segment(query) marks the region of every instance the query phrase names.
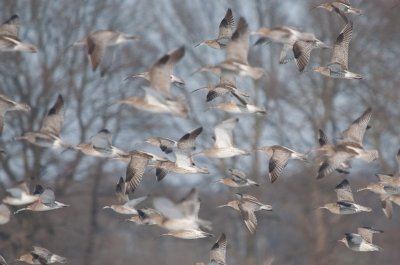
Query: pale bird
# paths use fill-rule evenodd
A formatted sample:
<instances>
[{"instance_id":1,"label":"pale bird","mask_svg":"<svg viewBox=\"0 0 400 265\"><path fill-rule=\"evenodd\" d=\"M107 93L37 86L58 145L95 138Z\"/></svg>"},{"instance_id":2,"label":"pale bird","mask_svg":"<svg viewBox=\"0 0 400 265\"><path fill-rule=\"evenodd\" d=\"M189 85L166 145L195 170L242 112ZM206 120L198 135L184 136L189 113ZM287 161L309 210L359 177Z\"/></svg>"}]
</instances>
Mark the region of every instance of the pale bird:
<instances>
[{"instance_id":1,"label":"pale bird","mask_svg":"<svg viewBox=\"0 0 400 265\"><path fill-rule=\"evenodd\" d=\"M84 38L77 42L73 43L74 46L83 45L87 45L88 51L88 58L91 65L94 73L100 65L101 76L104 76L108 69L110 68L113 56L114 51L116 46L128 40L135 40L139 38L131 36L124 33L113 31L105 30L101 30L93 33Z\"/></svg>"},{"instance_id":2,"label":"pale bird","mask_svg":"<svg viewBox=\"0 0 400 265\"><path fill-rule=\"evenodd\" d=\"M253 151L260 151L267 155L271 157L269 164L269 176L272 184L276 181L280 174L287 164L290 159L295 159L303 161L308 163L308 155L306 154L299 153L288 148L282 146L276 145L271 146L265 146Z\"/></svg>"},{"instance_id":3,"label":"pale bird","mask_svg":"<svg viewBox=\"0 0 400 265\"><path fill-rule=\"evenodd\" d=\"M9 208L4 204L0 204L0 225L3 225L9 222L11 217L11 212Z\"/></svg>"},{"instance_id":4,"label":"pale bird","mask_svg":"<svg viewBox=\"0 0 400 265\"><path fill-rule=\"evenodd\" d=\"M372 110L373 109L369 108L343 132L343 139L342 143L336 146L330 145L326 145L317 149L319 150L323 150L327 152L332 152L333 154L326 159L319 169L317 176L317 179L323 178L341 166L348 160L353 159L361 159L368 163L375 160L379 159L379 155L377 150L368 151L363 148L362 142L367 126L372 115Z\"/></svg>"},{"instance_id":5,"label":"pale bird","mask_svg":"<svg viewBox=\"0 0 400 265\"><path fill-rule=\"evenodd\" d=\"M111 133L106 129L101 129L98 133L94 135L89 138L92 143L82 143L77 146L76 145L76 149L81 151L87 155L99 157L110 157L117 156L128 155L128 153L113 146L112 147Z\"/></svg>"},{"instance_id":6,"label":"pale bird","mask_svg":"<svg viewBox=\"0 0 400 265\"><path fill-rule=\"evenodd\" d=\"M272 211L272 206L263 204L254 197L246 194L235 193L239 200L232 201L225 205L218 206L217 208L227 207L228 206L233 208L239 211L243 217L244 221L250 232L254 235L257 229L257 221L255 211L265 210Z\"/></svg>"},{"instance_id":7,"label":"pale bird","mask_svg":"<svg viewBox=\"0 0 400 265\"><path fill-rule=\"evenodd\" d=\"M123 179L121 176L116 187L116 194L120 204L118 205L105 206L103 209L109 208L120 214L127 214L138 215L138 211L135 208L136 204L137 205L149 197L150 195L145 196L138 198L130 200L129 201L129 197L127 193L127 184Z\"/></svg>"},{"instance_id":8,"label":"pale bird","mask_svg":"<svg viewBox=\"0 0 400 265\"><path fill-rule=\"evenodd\" d=\"M264 69L256 67L251 67L248 63L249 39L249 34L248 25L245 19L241 16L237 27L230 40L227 45L226 52L225 60L222 62L217 64L206 66L198 71L209 71L216 75L220 76L224 73L230 76L249 76L254 79L260 79L264 74Z\"/></svg>"},{"instance_id":9,"label":"pale bird","mask_svg":"<svg viewBox=\"0 0 400 265\"><path fill-rule=\"evenodd\" d=\"M318 72L323 75L335 78L354 79L361 79L361 75L353 73L348 71L348 54L349 44L352 38L353 27L353 23L351 20L345 27L339 35L336 40L333 47L331 60L328 66L319 67L314 69L303 71L302 73L313 71Z\"/></svg>"},{"instance_id":10,"label":"pale bird","mask_svg":"<svg viewBox=\"0 0 400 265\"><path fill-rule=\"evenodd\" d=\"M282 43L284 44L299 40L304 41L318 41L313 33L304 33L292 27L284 26L282 27L264 28L260 28L253 32L251 32L251 35L261 35L261 39L257 40L256 45L267 42L268 43L276 42L277 43Z\"/></svg>"},{"instance_id":11,"label":"pale bird","mask_svg":"<svg viewBox=\"0 0 400 265\"><path fill-rule=\"evenodd\" d=\"M11 205L23 205L32 203L38 200L39 199L38 195L31 195L28 186L30 182L31 181L20 181L17 186L10 188L6 189L7 192L11 194L11 196L8 196L3 199L3 203L5 203Z\"/></svg>"},{"instance_id":12,"label":"pale bird","mask_svg":"<svg viewBox=\"0 0 400 265\"><path fill-rule=\"evenodd\" d=\"M177 146L177 142L174 140L168 138L158 137L153 137L155 138L150 138L144 141L138 143L136 144L144 143L148 143L152 145L160 148L164 153L168 154L173 152L175 147Z\"/></svg>"},{"instance_id":13,"label":"pale bird","mask_svg":"<svg viewBox=\"0 0 400 265\"><path fill-rule=\"evenodd\" d=\"M47 115L43 120L42 126L39 131L31 132L27 132L20 136L13 139L9 141L22 140L26 140L31 143L38 146L56 149L59 148L66 148L72 150L76 150L75 146L62 140L60 136L64 120L65 110L65 106L64 101L61 95L59 95L56 102L53 106L49 111Z\"/></svg>"},{"instance_id":14,"label":"pale bird","mask_svg":"<svg viewBox=\"0 0 400 265\"><path fill-rule=\"evenodd\" d=\"M151 222L157 224L158 226L167 230L173 230L196 229L200 226L204 227L210 230L212 229L212 223L208 221L200 219L198 216L200 208L201 201L198 197L197 190L193 188L185 198L176 204L167 198L163 197L158 197L154 198L153 202L154 206L162 215L162 216L157 215L146 219L142 221L146 223Z\"/></svg>"},{"instance_id":15,"label":"pale bird","mask_svg":"<svg viewBox=\"0 0 400 265\"><path fill-rule=\"evenodd\" d=\"M31 110L30 106L26 105L27 104L18 103L12 100L6 96L4 95L0 95L0 135L1 137L5 121L5 114L9 111L14 111L18 110L29 111ZM1 36L0 38L0 44L1 42Z\"/></svg>"},{"instance_id":16,"label":"pale bird","mask_svg":"<svg viewBox=\"0 0 400 265\"><path fill-rule=\"evenodd\" d=\"M371 208L355 204L352 192L348 180L345 179L335 187L335 191L337 194L338 201L335 203L330 203L315 209L326 209L335 214L353 214L361 212L372 212Z\"/></svg>"},{"instance_id":17,"label":"pale bird","mask_svg":"<svg viewBox=\"0 0 400 265\"><path fill-rule=\"evenodd\" d=\"M50 188L49 187L45 189L40 185L36 185L36 188L33 194L39 194L39 201L37 201L25 208L20 209L13 214L15 214L21 211L27 210L34 211L47 211L62 208L68 207L70 206L56 201L55 202L55 198L54 191Z\"/></svg>"},{"instance_id":18,"label":"pale bird","mask_svg":"<svg viewBox=\"0 0 400 265\"><path fill-rule=\"evenodd\" d=\"M239 170L235 169L229 169L229 170L231 173L231 177L226 178L213 182L216 183L222 183L225 185L232 187L243 187L252 185L255 186L260 186L259 184L247 178L245 173Z\"/></svg>"},{"instance_id":19,"label":"pale bird","mask_svg":"<svg viewBox=\"0 0 400 265\"><path fill-rule=\"evenodd\" d=\"M354 251L382 251L384 250L380 247L376 245L372 244L373 234L376 233L384 233L384 231L378 230L374 228L369 227L365 227L361 228L358 228L358 234L352 233L345 233L345 237L342 239L337 241L345 243L346 246L350 249Z\"/></svg>"},{"instance_id":20,"label":"pale bird","mask_svg":"<svg viewBox=\"0 0 400 265\"><path fill-rule=\"evenodd\" d=\"M184 80L175 76L171 74L171 83L173 83L182 89L185 84ZM141 77L149 81L150 81L150 72L142 72L142 73L135 75L129 77L124 80L125 81L129 79L137 77Z\"/></svg>"},{"instance_id":21,"label":"pale bird","mask_svg":"<svg viewBox=\"0 0 400 265\"><path fill-rule=\"evenodd\" d=\"M11 52L16 51L32 53L36 53L37 51L35 45L22 43L19 37L20 24L20 20L18 15L13 15L10 19L0 25L0 52Z\"/></svg>"},{"instance_id":22,"label":"pale bird","mask_svg":"<svg viewBox=\"0 0 400 265\"><path fill-rule=\"evenodd\" d=\"M22 261L31 264L42 264L40 265L55 263L68 263L67 258L51 253L50 251L44 248L40 247L33 246L33 251L20 257L20 258L13 261Z\"/></svg>"},{"instance_id":23,"label":"pale bird","mask_svg":"<svg viewBox=\"0 0 400 265\"><path fill-rule=\"evenodd\" d=\"M160 58L151 68L149 74L150 83L149 87L141 87L145 90L145 95L141 97L135 96L130 97L124 100L119 101L113 104L128 104L140 110L156 113L169 113L177 117L181 117L186 118L189 114L190 110L185 97L182 94L175 97L170 96L170 85L171 87L170 77L175 66L185 54L185 48L183 46L174 50Z\"/></svg>"},{"instance_id":24,"label":"pale bird","mask_svg":"<svg viewBox=\"0 0 400 265\"><path fill-rule=\"evenodd\" d=\"M232 100L228 102L223 102L211 107L206 109L205 112L211 109L221 109L229 113L242 114L251 114L253 113L266 115L267 113L265 108L263 107L259 107L253 104L252 102L244 100L245 99L240 98L240 102L245 104L241 105L236 103Z\"/></svg>"},{"instance_id":25,"label":"pale bird","mask_svg":"<svg viewBox=\"0 0 400 265\"><path fill-rule=\"evenodd\" d=\"M195 46L195 47L203 45L206 45L212 48L217 49L226 49L229 39L231 39L233 33L235 22L234 24L234 20L231 8L228 8L228 9L224 17L220 23L219 27L219 31L218 38L213 40L208 40Z\"/></svg>"},{"instance_id":26,"label":"pale bird","mask_svg":"<svg viewBox=\"0 0 400 265\"><path fill-rule=\"evenodd\" d=\"M220 123L214 127L215 139L215 143L213 147L205 149L200 152L192 155L203 154L211 158L224 158L231 157L239 155L246 155L246 156L251 154L250 152L242 149L237 148L233 140L233 136L232 132L234 128L239 121L240 120L236 118L232 118L234 119L229 119L224 121Z\"/></svg>"},{"instance_id":27,"label":"pale bird","mask_svg":"<svg viewBox=\"0 0 400 265\"><path fill-rule=\"evenodd\" d=\"M317 6L311 9L317 8L321 8L326 10L332 12L332 11L336 13L343 19L345 23L348 23L348 19L346 13L352 13L356 15L361 15L361 10L352 7L349 0L336 0Z\"/></svg>"},{"instance_id":28,"label":"pale bird","mask_svg":"<svg viewBox=\"0 0 400 265\"><path fill-rule=\"evenodd\" d=\"M126 163L129 163L131 160L131 156L140 155L147 157L151 160L149 161L169 161L169 159L165 157L160 156L147 152L140 150L132 150L124 154L121 153L115 157L108 159L111 160L115 160L117 159L122 161Z\"/></svg>"},{"instance_id":29,"label":"pale bird","mask_svg":"<svg viewBox=\"0 0 400 265\"><path fill-rule=\"evenodd\" d=\"M168 173L168 172L172 172L180 174L190 174L199 173L208 174L210 173L207 167L196 167L193 161L192 151L195 150L194 141L202 131L202 126L184 135L177 143L177 148L174 152L176 158L176 162L170 161L163 162L159 161L156 161L149 166L156 168L156 176L158 181L162 180Z\"/></svg>"},{"instance_id":30,"label":"pale bird","mask_svg":"<svg viewBox=\"0 0 400 265\"><path fill-rule=\"evenodd\" d=\"M207 265L220 265L226 265L226 251L227 241L226 237L224 233L221 234L221 235L213 246L210 252L210 261ZM202 263L196 263L196 265L203 265L207 264L201 262Z\"/></svg>"}]
</instances>

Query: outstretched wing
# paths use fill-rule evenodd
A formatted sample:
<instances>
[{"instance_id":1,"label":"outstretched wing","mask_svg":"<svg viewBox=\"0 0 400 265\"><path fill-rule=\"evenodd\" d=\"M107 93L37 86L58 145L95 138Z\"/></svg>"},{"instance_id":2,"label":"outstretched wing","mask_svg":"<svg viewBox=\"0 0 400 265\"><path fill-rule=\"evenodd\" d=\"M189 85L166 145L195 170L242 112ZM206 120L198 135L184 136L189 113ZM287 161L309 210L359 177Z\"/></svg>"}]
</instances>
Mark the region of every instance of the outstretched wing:
<instances>
[{"instance_id":1,"label":"outstretched wing","mask_svg":"<svg viewBox=\"0 0 400 265\"><path fill-rule=\"evenodd\" d=\"M49 111L46 117L44 118L42 126L40 130L40 131L45 133L49 133L57 137L60 137L61 132L64 119L65 109L64 101L61 95L59 95L54 105Z\"/></svg>"}]
</instances>

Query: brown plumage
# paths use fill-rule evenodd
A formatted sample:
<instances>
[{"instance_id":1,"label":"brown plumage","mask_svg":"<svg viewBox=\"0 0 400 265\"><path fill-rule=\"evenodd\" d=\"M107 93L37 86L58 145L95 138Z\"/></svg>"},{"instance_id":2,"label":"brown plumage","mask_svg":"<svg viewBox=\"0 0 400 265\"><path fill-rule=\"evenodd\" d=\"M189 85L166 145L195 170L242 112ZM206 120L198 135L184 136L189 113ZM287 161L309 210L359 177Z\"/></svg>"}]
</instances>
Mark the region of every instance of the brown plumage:
<instances>
[{"instance_id":1,"label":"brown plumage","mask_svg":"<svg viewBox=\"0 0 400 265\"><path fill-rule=\"evenodd\" d=\"M18 103L12 100L4 95L0 95L0 136L2 135L3 127L4 127L5 117L6 112L11 111L20 110L29 111L31 110L30 106L26 105L27 104Z\"/></svg>"},{"instance_id":2,"label":"brown plumage","mask_svg":"<svg viewBox=\"0 0 400 265\"><path fill-rule=\"evenodd\" d=\"M11 52L16 51L32 53L36 53L37 51L34 45L22 43L19 37L20 24L20 20L18 15L13 15L11 18L0 25L0 52Z\"/></svg>"}]
</instances>

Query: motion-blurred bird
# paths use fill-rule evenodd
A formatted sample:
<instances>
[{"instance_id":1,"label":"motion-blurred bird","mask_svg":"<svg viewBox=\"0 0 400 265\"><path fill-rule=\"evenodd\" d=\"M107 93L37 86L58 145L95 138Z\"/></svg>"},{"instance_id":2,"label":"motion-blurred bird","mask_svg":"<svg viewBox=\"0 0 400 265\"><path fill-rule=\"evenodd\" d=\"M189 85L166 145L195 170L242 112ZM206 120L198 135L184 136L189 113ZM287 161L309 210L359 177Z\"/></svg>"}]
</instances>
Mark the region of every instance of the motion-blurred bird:
<instances>
[{"instance_id":1,"label":"motion-blurred bird","mask_svg":"<svg viewBox=\"0 0 400 265\"><path fill-rule=\"evenodd\" d=\"M154 162L149 166L156 168L156 176L158 181L162 180L168 173L168 172L172 172L180 174L190 174L199 173L208 174L210 173L207 167L196 167L193 161L192 151L196 149L194 145L194 141L202 131L202 126L184 135L177 143L177 149L174 153L176 157L176 162L170 161L164 162L158 161Z\"/></svg>"},{"instance_id":2,"label":"motion-blurred bird","mask_svg":"<svg viewBox=\"0 0 400 265\"><path fill-rule=\"evenodd\" d=\"M353 23L351 20L345 27L340 34L336 40L333 47L332 56L329 66L319 67L314 69L303 71L302 73L308 72L312 71L321 73L323 75L335 78L354 79L361 79L361 75L353 73L348 71L348 47L350 42L352 38L353 27Z\"/></svg>"},{"instance_id":3,"label":"motion-blurred bird","mask_svg":"<svg viewBox=\"0 0 400 265\"><path fill-rule=\"evenodd\" d=\"M345 179L335 187L335 192L337 193L338 201L335 203L330 203L315 209L326 209L333 213L338 214L353 214L361 212L372 212L372 208L362 206L357 204L355 204L352 192L350 186L349 182Z\"/></svg>"},{"instance_id":4,"label":"motion-blurred bird","mask_svg":"<svg viewBox=\"0 0 400 265\"><path fill-rule=\"evenodd\" d=\"M265 108L263 107L259 107L255 105L251 102L240 98L241 103L245 103L242 105L236 103L232 100L228 102L223 102L211 107L206 109L205 112L211 109L221 109L229 113L244 114L249 114L253 113L266 115L267 113Z\"/></svg>"},{"instance_id":5,"label":"motion-blurred bird","mask_svg":"<svg viewBox=\"0 0 400 265\"><path fill-rule=\"evenodd\" d=\"M271 157L269 164L269 176L272 184L276 181L282 171L286 166L290 158L291 159L297 159L308 163L308 155L296 152L288 148L277 145L272 146L267 146L254 150L256 151L260 151L267 155Z\"/></svg>"},{"instance_id":6,"label":"motion-blurred bird","mask_svg":"<svg viewBox=\"0 0 400 265\"><path fill-rule=\"evenodd\" d=\"M30 180L26 180L24 181L19 182L17 186L7 189L6 190L7 192L11 194L11 196L8 196L3 199L3 203L5 203L11 205L23 205L33 203L33 202L38 200L39 198L37 194L35 195L31 195L29 191L28 185L30 185Z\"/></svg>"},{"instance_id":7,"label":"motion-blurred bird","mask_svg":"<svg viewBox=\"0 0 400 265\"><path fill-rule=\"evenodd\" d=\"M68 207L70 206L56 201L55 200L54 191L50 188L49 187L45 189L40 185L36 185L36 188L33 194L39 194L39 200L25 208L20 209L13 214L15 214L21 211L27 210L34 211L47 211L62 208Z\"/></svg>"},{"instance_id":8,"label":"motion-blurred bird","mask_svg":"<svg viewBox=\"0 0 400 265\"><path fill-rule=\"evenodd\" d=\"M88 57L92 67L94 73L100 64L101 76L104 76L108 69L110 68L112 60L115 47L119 44L124 42L128 40L135 40L139 38L131 36L124 33L113 31L105 30L101 30L93 33L85 37L81 40L72 44L75 46L82 45L87 45L88 51Z\"/></svg>"},{"instance_id":9,"label":"motion-blurred bird","mask_svg":"<svg viewBox=\"0 0 400 265\"><path fill-rule=\"evenodd\" d=\"M361 10L352 7L349 0L336 0L317 6L311 9L320 8L321 8L331 12L333 11L337 13L343 19L345 23L348 23L348 19L346 13L352 13L356 15L361 15Z\"/></svg>"},{"instance_id":10,"label":"motion-blurred bird","mask_svg":"<svg viewBox=\"0 0 400 265\"><path fill-rule=\"evenodd\" d=\"M210 261L207 265L220 265L226 265L226 249L227 241L226 237L224 233L223 232L217 241L213 246L210 252ZM196 263L196 265L203 265L207 264L201 262L202 263Z\"/></svg>"},{"instance_id":11,"label":"motion-blurred bird","mask_svg":"<svg viewBox=\"0 0 400 265\"><path fill-rule=\"evenodd\" d=\"M192 155L203 154L211 158L224 158L231 157L239 155L250 155L251 152L237 148L233 140L233 136L232 132L237 123L238 123L239 119L235 118L233 119L229 119L222 122L218 124L214 127L215 139L215 143L213 147L205 149L200 152Z\"/></svg>"},{"instance_id":12,"label":"motion-blurred bird","mask_svg":"<svg viewBox=\"0 0 400 265\"><path fill-rule=\"evenodd\" d=\"M175 76L171 74L171 83L173 83L182 89L185 84L184 80ZM129 77L124 80L125 81L129 79L137 77L141 77L149 81L150 81L150 72L143 72L137 75L134 75Z\"/></svg>"},{"instance_id":13,"label":"motion-blurred bird","mask_svg":"<svg viewBox=\"0 0 400 265\"><path fill-rule=\"evenodd\" d=\"M44 248L40 247L33 246L34 250L29 253L22 256L14 261L22 261L31 264L40 264L45 265L43 264L60 263L67 263L67 258L51 253L50 251Z\"/></svg>"},{"instance_id":14,"label":"motion-blurred bird","mask_svg":"<svg viewBox=\"0 0 400 265\"><path fill-rule=\"evenodd\" d=\"M235 169L229 169L229 170L231 173L231 177L226 178L213 182L216 183L222 183L225 185L232 187L243 187L252 185L255 186L259 186L259 184L247 178L245 173L239 170Z\"/></svg>"},{"instance_id":15,"label":"motion-blurred bird","mask_svg":"<svg viewBox=\"0 0 400 265\"><path fill-rule=\"evenodd\" d=\"M25 111L29 111L31 110L30 106L26 105L27 104L18 103L12 100L6 96L4 95L0 95L0 136L2 135L3 127L4 127L5 117L6 112L10 111L21 110ZM0 38L0 46L1 44L1 36ZM0 28L1 30L1 26Z\"/></svg>"},{"instance_id":16,"label":"motion-blurred bird","mask_svg":"<svg viewBox=\"0 0 400 265\"><path fill-rule=\"evenodd\" d=\"M121 176L118 183L117 182L116 190L116 194L119 201L120 205L116 205L106 206L102 208L104 209L109 208L113 210L118 213L125 214L129 214L138 215L138 212L134 207L149 197L150 195L145 196L138 198L130 200L126 191L127 185Z\"/></svg>"},{"instance_id":17,"label":"motion-blurred bird","mask_svg":"<svg viewBox=\"0 0 400 265\"><path fill-rule=\"evenodd\" d=\"M234 24L234 20L231 8L228 8L227 12L226 13L219 26L219 34L217 39L212 40L208 40L195 46L195 47L203 45L206 45L212 48L217 49L226 49L228 41L231 39L233 33L235 22Z\"/></svg>"},{"instance_id":18,"label":"motion-blurred bird","mask_svg":"<svg viewBox=\"0 0 400 265\"><path fill-rule=\"evenodd\" d=\"M140 110L156 113L169 113L177 117L187 117L189 114L189 107L186 100L182 94L172 98L170 94L170 85L171 87L170 77L175 66L185 54L185 49L183 45L182 47L172 51L161 58L151 67L149 74L150 83L149 87L142 87L145 92L145 96L140 97L134 96L128 98L117 102L113 104L129 104Z\"/></svg>"},{"instance_id":19,"label":"motion-blurred bird","mask_svg":"<svg viewBox=\"0 0 400 265\"><path fill-rule=\"evenodd\" d=\"M126 156L130 154L113 146L112 145L111 136L110 132L106 129L102 129L96 134L90 137L91 143L82 143L77 146L76 145L76 149L81 151L87 155L99 157L110 157L124 155Z\"/></svg>"},{"instance_id":20,"label":"motion-blurred bird","mask_svg":"<svg viewBox=\"0 0 400 265\"><path fill-rule=\"evenodd\" d=\"M264 69L255 67L251 67L248 63L249 39L249 34L248 25L245 19L242 16L239 21L238 25L230 40L227 45L225 61L217 64L206 66L198 71L209 71L219 76L223 75L225 73L230 76L249 76L254 79L260 79L264 74Z\"/></svg>"},{"instance_id":21,"label":"motion-blurred bird","mask_svg":"<svg viewBox=\"0 0 400 265\"><path fill-rule=\"evenodd\" d=\"M168 154L173 152L175 147L177 146L177 142L174 140L168 138L158 137L153 137L155 138L150 138L144 141L138 143L136 144L144 143L148 143L152 145L160 148L164 153Z\"/></svg>"},{"instance_id":22,"label":"motion-blurred bird","mask_svg":"<svg viewBox=\"0 0 400 265\"><path fill-rule=\"evenodd\" d=\"M379 159L379 155L377 150L368 151L363 148L362 142L366 129L372 114L372 109L368 108L365 112L346 129L343 133L343 139L342 143L336 146L329 145L325 145L318 149L322 150L326 150L328 152L333 152L333 155L329 156L327 160L320 167L317 175L317 179L323 178L341 166L345 162L350 159L361 159L367 163L375 160Z\"/></svg>"},{"instance_id":23,"label":"motion-blurred bird","mask_svg":"<svg viewBox=\"0 0 400 265\"><path fill-rule=\"evenodd\" d=\"M128 152L126 153L128 154L121 154L109 159L110 160L115 160L117 159L122 161L126 163L128 163L131 161L131 157L137 155L147 157L151 160L149 161L169 161L169 159L165 157L163 157L147 152L140 150L132 150Z\"/></svg>"},{"instance_id":24,"label":"motion-blurred bird","mask_svg":"<svg viewBox=\"0 0 400 265\"><path fill-rule=\"evenodd\" d=\"M201 201L198 197L197 190L193 188L185 198L181 202L176 204L167 198L163 197L158 197L154 198L153 202L154 206L163 216L154 216L150 218L143 220L146 223L150 222L155 223L160 227L169 230L173 230L196 229L200 226L204 227L211 230L211 222L199 219L198 215L200 208Z\"/></svg>"},{"instance_id":25,"label":"motion-blurred bird","mask_svg":"<svg viewBox=\"0 0 400 265\"><path fill-rule=\"evenodd\" d=\"M31 44L26 44L21 42L19 38L20 22L19 16L13 15L10 19L0 25L0 52L7 52L16 51L32 53L36 53L37 51L35 46Z\"/></svg>"},{"instance_id":26,"label":"motion-blurred bird","mask_svg":"<svg viewBox=\"0 0 400 265\"><path fill-rule=\"evenodd\" d=\"M273 42L286 44L291 42L300 40L303 41L320 41L316 39L314 33L303 33L292 27L283 26L283 27L264 28L260 28L255 31L250 33L252 35L261 35L261 38L257 41L255 45L263 43L273 43Z\"/></svg>"},{"instance_id":27,"label":"motion-blurred bird","mask_svg":"<svg viewBox=\"0 0 400 265\"><path fill-rule=\"evenodd\" d=\"M255 211L265 210L272 211L272 206L263 204L254 197L246 194L235 193L239 200L232 201L225 205L218 206L217 208L220 208L228 206L240 211L246 225L250 231L253 235L256 233L257 227L257 221Z\"/></svg>"},{"instance_id":28,"label":"motion-blurred bird","mask_svg":"<svg viewBox=\"0 0 400 265\"><path fill-rule=\"evenodd\" d=\"M4 225L4 224L8 223L11 217L11 212L9 208L4 204L0 204L0 225Z\"/></svg>"},{"instance_id":29,"label":"motion-blurred bird","mask_svg":"<svg viewBox=\"0 0 400 265\"><path fill-rule=\"evenodd\" d=\"M9 141L22 140L26 140L33 144L38 146L51 148L55 149L60 148L66 148L72 150L76 150L75 146L62 140L60 137L61 132L64 119L65 112L65 108L64 101L61 95L59 95L53 107L49 111L47 115L43 120L42 128L38 131L32 132L27 132L22 135Z\"/></svg>"},{"instance_id":30,"label":"motion-blurred bird","mask_svg":"<svg viewBox=\"0 0 400 265\"><path fill-rule=\"evenodd\" d=\"M345 233L345 237L342 239L337 241L345 243L348 248L354 251L382 251L384 250L380 247L372 244L373 234L376 233L384 233L384 231L381 231L374 228L369 227L365 227L361 228L358 228L358 234L352 233Z\"/></svg>"}]
</instances>

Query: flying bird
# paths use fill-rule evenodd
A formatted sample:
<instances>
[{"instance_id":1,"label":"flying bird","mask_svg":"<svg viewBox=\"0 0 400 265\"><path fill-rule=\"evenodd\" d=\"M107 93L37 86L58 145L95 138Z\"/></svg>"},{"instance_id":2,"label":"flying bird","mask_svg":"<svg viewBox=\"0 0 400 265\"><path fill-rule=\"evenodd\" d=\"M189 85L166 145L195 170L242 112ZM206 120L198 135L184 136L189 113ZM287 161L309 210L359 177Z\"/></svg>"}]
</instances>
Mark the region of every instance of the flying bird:
<instances>
[{"instance_id":1,"label":"flying bird","mask_svg":"<svg viewBox=\"0 0 400 265\"><path fill-rule=\"evenodd\" d=\"M31 132L27 132L22 135L9 141L22 140L26 140L31 143L38 146L56 149L59 148L66 148L72 150L76 150L75 146L62 140L60 136L64 120L65 110L65 106L64 101L61 95L59 95L53 107L49 111L47 115L43 120L42 126L39 131Z\"/></svg>"},{"instance_id":2,"label":"flying bird","mask_svg":"<svg viewBox=\"0 0 400 265\"><path fill-rule=\"evenodd\" d=\"M43 264L60 263L68 263L67 258L51 253L50 251L44 248L40 247L33 246L33 251L20 257L20 258L13 261L22 261L31 264L40 264L45 265Z\"/></svg>"},{"instance_id":3,"label":"flying bird","mask_svg":"<svg viewBox=\"0 0 400 265\"><path fill-rule=\"evenodd\" d=\"M352 13L356 15L361 15L361 10L352 7L349 0L336 0L317 6L311 9L320 8L324 9L331 12L333 12L332 11L336 13L343 19L346 24L348 23L348 19L346 13Z\"/></svg>"},{"instance_id":4,"label":"flying bird","mask_svg":"<svg viewBox=\"0 0 400 265\"><path fill-rule=\"evenodd\" d=\"M345 179L335 187L335 192L337 193L338 201L335 203L330 203L315 209L326 209L333 213L338 214L353 214L361 212L372 212L371 208L355 204L352 192L348 180Z\"/></svg>"},{"instance_id":5,"label":"flying bird","mask_svg":"<svg viewBox=\"0 0 400 265\"><path fill-rule=\"evenodd\" d=\"M348 67L348 54L349 44L352 38L353 27L353 23L351 20L345 27L337 38L334 44L332 52L332 57L329 65L327 66L319 67L314 69L303 71L302 73L313 71L318 72L323 75L335 78L354 79L361 79L361 75L349 72Z\"/></svg>"},{"instance_id":6,"label":"flying bird","mask_svg":"<svg viewBox=\"0 0 400 265\"><path fill-rule=\"evenodd\" d=\"M121 176L116 187L116 194L120 204L118 205L105 206L103 209L109 208L113 210L118 213L125 214L129 214L138 215L138 212L134 207L149 197L149 195L134 199L130 200L126 190L127 188L127 184L123 179Z\"/></svg>"},{"instance_id":7,"label":"flying bird","mask_svg":"<svg viewBox=\"0 0 400 265\"><path fill-rule=\"evenodd\" d=\"M20 182L14 187L6 189L7 192L11 194L11 196L7 196L3 199L3 203L5 203L11 205L23 205L32 203L38 200L39 200L39 198L37 194L35 195L31 195L29 190L28 185L30 185L30 181L29 180L25 180Z\"/></svg>"},{"instance_id":8,"label":"flying bird","mask_svg":"<svg viewBox=\"0 0 400 265\"><path fill-rule=\"evenodd\" d=\"M206 264L208 265L226 265L226 249L227 241L226 237L224 233L221 234L221 235L213 246L210 252L210 262ZM207 265L204 263L196 263L196 265Z\"/></svg>"},{"instance_id":9,"label":"flying bird","mask_svg":"<svg viewBox=\"0 0 400 265\"><path fill-rule=\"evenodd\" d=\"M346 129L343 133L343 139L342 143L336 146L328 145L323 146L319 149L326 150L333 153L333 155L329 156L321 166L318 171L317 178L318 179L325 177L338 168L346 161L352 159L361 159L368 163L375 160L379 159L379 155L377 150L368 151L363 148L362 142L367 126L372 115L372 108L368 108L365 112Z\"/></svg>"},{"instance_id":10,"label":"flying bird","mask_svg":"<svg viewBox=\"0 0 400 265\"><path fill-rule=\"evenodd\" d=\"M256 151L260 151L267 155L271 157L269 164L269 176L272 184L276 181L280 174L287 164L290 159L296 159L301 161L308 162L308 155L296 152L288 148L277 145L272 146L267 146L254 150Z\"/></svg>"},{"instance_id":11,"label":"flying bird","mask_svg":"<svg viewBox=\"0 0 400 265\"><path fill-rule=\"evenodd\" d=\"M252 185L255 186L260 186L259 184L247 178L245 173L239 170L235 169L229 169L229 170L231 173L231 177L226 178L213 182L216 183L222 183L227 186L234 187L243 187Z\"/></svg>"},{"instance_id":12,"label":"flying bird","mask_svg":"<svg viewBox=\"0 0 400 265\"><path fill-rule=\"evenodd\" d=\"M234 24L234 20L231 8L228 8L227 12L226 13L219 26L219 31L218 38L213 40L208 40L195 46L195 47L203 45L206 45L212 48L217 49L226 49L228 41L231 39L233 33L235 22Z\"/></svg>"},{"instance_id":13,"label":"flying bird","mask_svg":"<svg viewBox=\"0 0 400 265\"><path fill-rule=\"evenodd\" d=\"M171 74L171 83L173 83L182 89L185 84L184 80L175 76ZM124 80L125 81L129 79L137 77L141 77L149 81L150 81L150 72L142 72L142 73L135 75L129 77Z\"/></svg>"},{"instance_id":14,"label":"flying bird","mask_svg":"<svg viewBox=\"0 0 400 265\"><path fill-rule=\"evenodd\" d=\"M110 67L112 60L114 51L116 46L128 40L136 40L139 38L132 36L128 35L124 33L113 31L105 30L101 30L93 33L85 37L79 41L74 43L73 46L83 45L87 45L88 51L88 57L92 67L94 73L100 65L100 73L103 77Z\"/></svg>"},{"instance_id":15,"label":"flying bird","mask_svg":"<svg viewBox=\"0 0 400 265\"><path fill-rule=\"evenodd\" d=\"M352 233L345 233L345 237L342 239L337 241L345 243L346 246L350 249L354 251L360 252L361 251L382 251L384 250L380 247L376 245L372 244L372 240L374 232L375 233L384 233L384 231L378 230L374 228L368 227L364 227L362 228L358 228L358 234Z\"/></svg>"},{"instance_id":16,"label":"flying bird","mask_svg":"<svg viewBox=\"0 0 400 265\"><path fill-rule=\"evenodd\" d=\"M255 211L265 210L272 211L272 206L263 204L254 197L246 194L235 193L239 200L232 201L225 205L218 206L217 208L227 207L228 206L240 211L245 223L249 230L253 235L256 233L257 227L257 221Z\"/></svg>"}]
</instances>

